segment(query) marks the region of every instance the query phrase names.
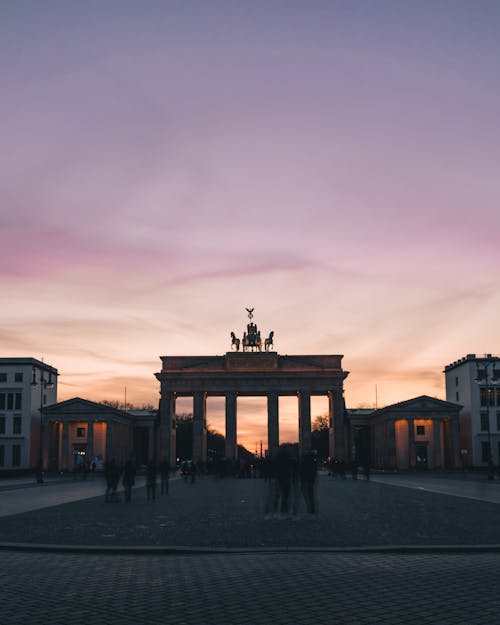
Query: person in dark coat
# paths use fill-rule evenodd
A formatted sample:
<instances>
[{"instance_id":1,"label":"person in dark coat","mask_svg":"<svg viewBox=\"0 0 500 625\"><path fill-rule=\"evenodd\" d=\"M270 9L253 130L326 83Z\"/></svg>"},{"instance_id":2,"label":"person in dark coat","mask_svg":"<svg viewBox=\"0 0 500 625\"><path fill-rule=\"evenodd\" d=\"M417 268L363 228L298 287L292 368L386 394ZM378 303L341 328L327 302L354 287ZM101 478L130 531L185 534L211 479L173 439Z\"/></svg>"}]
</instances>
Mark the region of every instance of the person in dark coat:
<instances>
[{"instance_id":1,"label":"person in dark coat","mask_svg":"<svg viewBox=\"0 0 500 625\"><path fill-rule=\"evenodd\" d=\"M310 451L305 454L302 458L300 470L302 490L306 506L307 513L311 514L315 514L317 510L315 491L315 487L317 475L317 459L314 452Z\"/></svg>"},{"instance_id":2,"label":"person in dark coat","mask_svg":"<svg viewBox=\"0 0 500 625\"><path fill-rule=\"evenodd\" d=\"M105 502L111 502L116 500L116 493L118 481L117 476L119 477L119 472L114 457L110 461L106 461L104 471L104 475L106 482Z\"/></svg>"},{"instance_id":3,"label":"person in dark coat","mask_svg":"<svg viewBox=\"0 0 500 625\"><path fill-rule=\"evenodd\" d=\"M369 460L365 460L363 463L363 471L365 479L366 480L370 480L370 464Z\"/></svg>"},{"instance_id":4,"label":"person in dark coat","mask_svg":"<svg viewBox=\"0 0 500 625\"><path fill-rule=\"evenodd\" d=\"M131 496L132 488L135 484L136 468L133 459L129 459L125 465L122 479L125 493L125 502L130 503L131 501Z\"/></svg>"},{"instance_id":5,"label":"person in dark coat","mask_svg":"<svg viewBox=\"0 0 500 625\"><path fill-rule=\"evenodd\" d=\"M154 501L156 497L156 468L151 460L147 465L146 474L146 488L147 500L150 501L150 500Z\"/></svg>"},{"instance_id":6,"label":"person in dark coat","mask_svg":"<svg viewBox=\"0 0 500 625\"><path fill-rule=\"evenodd\" d=\"M164 458L159 467L160 471L161 483L161 495L168 494L169 490L169 485L170 467L167 459Z\"/></svg>"},{"instance_id":7,"label":"person in dark coat","mask_svg":"<svg viewBox=\"0 0 500 625\"><path fill-rule=\"evenodd\" d=\"M289 512L290 495L292 479L292 465L289 445L283 444L285 445L280 445L275 461L275 473L279 488L280 504L280 515L286 517Z\"/></svg>"}]
</instances>

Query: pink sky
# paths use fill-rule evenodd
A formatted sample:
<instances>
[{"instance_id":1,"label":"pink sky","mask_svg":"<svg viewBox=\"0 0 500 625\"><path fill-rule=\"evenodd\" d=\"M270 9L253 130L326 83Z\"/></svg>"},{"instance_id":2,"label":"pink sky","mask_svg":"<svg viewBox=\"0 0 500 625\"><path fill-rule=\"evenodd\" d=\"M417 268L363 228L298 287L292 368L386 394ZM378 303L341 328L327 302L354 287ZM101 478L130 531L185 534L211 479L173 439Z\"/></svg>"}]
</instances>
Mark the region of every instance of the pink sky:
<instances>
[{"instance_id":1,"label":"pink sky","mask_svg":"<svg viewBox=\"0 0 500 625\"><path fill-rule=\"evenodd\" d=\"M153 376L161 355L222 354L228 349L231 329L241 336L246 323L245 306L255 306L255 319L264 333L275 330L276 348L282 354L344 353L347 406L374 405L377 384L379 406L426 393L444 398L443 366L467 353L497 352L500 256L499 40L500 10L497 2L435 1L423 2L368 1L134 2L122 1L73 3L50 1L5 4L0 22L0 120L3 149L0 158L0 284L2 291L0 350L3 356L41 356L60 370L59 398L121 399L126 385L129 401L157 403L159 389ZM250 446L265 435L263 404L257 400L240 405L240 438ZM296 435L296 406L283 402L282 434L291 439ZM218 425L222 412L214 400L208 418ZM327 404L318 402L312 414L324 412Z\"/></svg>"}]
</instances>

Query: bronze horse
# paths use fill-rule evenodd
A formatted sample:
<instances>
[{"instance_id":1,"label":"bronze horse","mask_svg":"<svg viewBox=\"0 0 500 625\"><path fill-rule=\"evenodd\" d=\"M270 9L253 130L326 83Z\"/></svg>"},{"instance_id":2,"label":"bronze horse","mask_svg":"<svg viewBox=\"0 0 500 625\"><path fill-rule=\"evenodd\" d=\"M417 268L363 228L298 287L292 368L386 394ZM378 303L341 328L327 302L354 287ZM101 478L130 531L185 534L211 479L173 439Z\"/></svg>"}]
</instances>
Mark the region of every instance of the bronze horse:
<instances>
[{"instance_id":1,"label":"bronze horse","mask_svg":"<svg viewBox=\"0 0 500 625\"><path fill-rule=\"evenodd\" d=\"M239 351L240 347L240 339L236 337L235 333L233 332L231 332L231 349L233 349L233 345L235 347L236 351Z\"/></svg>"},{"instance_id":2,"label":"bronze horse","mask_svg":"<svg viewBox=\"0 0 500 625\"><path fill-rule=\"evenodd\" d=\"M265 339L265 351L270 351L268 350L272 347L274 347L273 342L274 331L271 331L268 338Z\"/></svg>"}]
</instances>

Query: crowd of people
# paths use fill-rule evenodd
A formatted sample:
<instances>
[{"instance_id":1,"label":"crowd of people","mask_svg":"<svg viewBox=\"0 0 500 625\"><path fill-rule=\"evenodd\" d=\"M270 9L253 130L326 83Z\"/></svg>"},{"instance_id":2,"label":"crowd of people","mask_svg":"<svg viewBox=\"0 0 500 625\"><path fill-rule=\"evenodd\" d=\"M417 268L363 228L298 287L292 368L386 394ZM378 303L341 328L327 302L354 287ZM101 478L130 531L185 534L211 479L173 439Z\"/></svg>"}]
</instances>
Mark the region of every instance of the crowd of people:
<instances>
[{"instance_id":1,"label":"crowd of people","mask_svg":"<svg viewBox=\"0 0 500 625\"><path fill-rule=\"evenodd\" d=\"M122 467L114 458L104 464L104 477L106 482L105 503L119 502L120 498L117 493L121 478L124 491L124 501L130 504L132 496L132 490L135 483L137 471L133 458L130 458ZM151 461L147 464L145 473L146 477L146 495L147 501L154 501L157 496L157 491L158 473L160 477L160 495L168 494L169 490L170 467L168 461L165 459L160 462L157 470L155 464Z\"/></svg>"},{"instance_id":2,"label":"crowd of people","mask_svg":"<svg viewBox=\"0 0 500 625\"><path fill-rule=\"evenodd\" d=\"M298 518L298 514L301 507L301 500L303 499L307 515L314 515L317 511L316 483L318 470L316 453L312 451L307 452L299 458L293 445L283 444L277 449L276 453L262 461L261 471L267 487L264 508L264 519L276 518L280 519L289 518Z\"/></svg>"},{"instance_id":3,"label":"crowd of people","mask_svg":"<svg viewBox=\"0 0 500 625\"><path fill-rule=\"evenodd\" d=\"M187 484L194 484L198 476L211 475L218 479L226 477L249 478L262 478L265 484L264 519L296 519L304 508L307 516L316 514L318 509L316 486L318 470L318 460L316 451L311 450L299 457L297 445L282 444L272 453L264 458L244 461L232 461L225 459L213 460L207 463L195 463L189 460L181 461L179 468L179 474ZM104 465L104 475L106 483L105 502L120 502L117 492L121 480L124 492L124 501L130 504L137 471L132 457L122 466L112 459ZM146 501L153 502L157 498L158 476L161 496L169 493L169 476L176 471L176 467L170 467L167 460L163 459L157 466L150 460L145 469ZM335 479L346 479L347 464L342 460L333 457L326 462L327 474ZM366 480L370 479L370 463L366 462L352 462L350 467L352 478L357 480L360 467Z\"/></svg>"}]
</instances>

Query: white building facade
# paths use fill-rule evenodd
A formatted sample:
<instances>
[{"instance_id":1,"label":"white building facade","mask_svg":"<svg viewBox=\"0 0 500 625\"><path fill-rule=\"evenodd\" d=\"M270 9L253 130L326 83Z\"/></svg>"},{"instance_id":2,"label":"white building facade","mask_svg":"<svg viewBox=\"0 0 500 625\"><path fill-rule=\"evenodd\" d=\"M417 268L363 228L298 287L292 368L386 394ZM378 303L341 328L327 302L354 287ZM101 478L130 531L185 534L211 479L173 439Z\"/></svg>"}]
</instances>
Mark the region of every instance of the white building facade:
<instances>
[{"instance_id":1,"label":"white building facade","mask_svg":"<svg viewBox=\"0 0 500 625\"><path fill-rule=\"evenodd\" d=\"M446 383L446 396L448 401L457 403L463 406L459 415L460 433L460 450L462 462L465 466L486 468L492 465L498 466L500 462L500 385L497 381L497 376L500 372L500 358L491 354L480 356L469 354L464 357L446 366L444 370Z\"/></svg>"},{"instance_id":2,"label":"white building facade","mask_svg":"<svg viewBox=\"0 0 500 625\"><path fill-rule=\"evenodd\" d=\"M57 402L57 369L43 362L33 358L0 358L0 472L22 471L31 469L37 466L44 434L43 421L41 417L41 408Z\"/></svg>"}]
</instances>

